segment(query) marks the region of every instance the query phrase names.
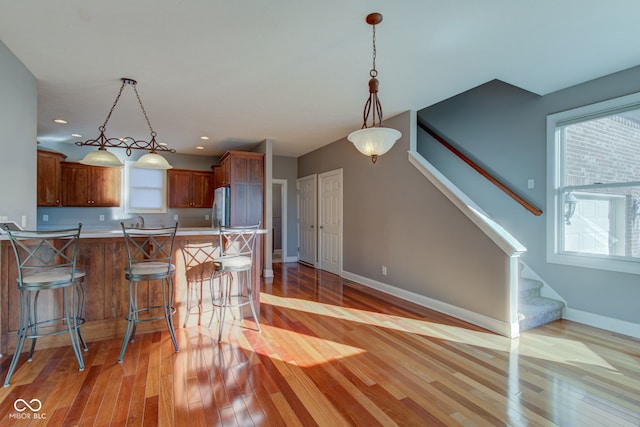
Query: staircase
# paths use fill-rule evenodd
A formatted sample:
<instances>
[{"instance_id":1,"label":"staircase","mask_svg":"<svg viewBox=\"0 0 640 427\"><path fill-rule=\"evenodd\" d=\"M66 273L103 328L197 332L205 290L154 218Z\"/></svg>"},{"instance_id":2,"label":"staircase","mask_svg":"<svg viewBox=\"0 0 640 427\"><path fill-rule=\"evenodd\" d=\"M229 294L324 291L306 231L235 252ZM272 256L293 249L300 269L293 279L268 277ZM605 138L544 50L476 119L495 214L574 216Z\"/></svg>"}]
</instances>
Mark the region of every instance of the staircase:
<instances>
[{"instance_id":1,"label":"staircase","mask_svg":"<svg viewBox=\"0 0 640 427\"><path fill-rule=\"evenodd\" d=\"M520 332L530 329L562 318L564 303L557 300L540 296L543 283L537 280L523 277L521 275L519 281L519 307L518 311Z\"/></svg>"}]
</instances>

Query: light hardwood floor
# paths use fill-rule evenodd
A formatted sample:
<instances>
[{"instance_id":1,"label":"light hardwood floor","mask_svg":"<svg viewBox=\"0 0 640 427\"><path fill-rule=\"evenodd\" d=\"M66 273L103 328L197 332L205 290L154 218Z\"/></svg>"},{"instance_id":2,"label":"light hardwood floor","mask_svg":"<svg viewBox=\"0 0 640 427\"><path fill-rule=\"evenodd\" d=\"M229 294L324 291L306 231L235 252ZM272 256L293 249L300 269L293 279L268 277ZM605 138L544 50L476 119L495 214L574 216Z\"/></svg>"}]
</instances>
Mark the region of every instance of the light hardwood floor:
<instances>
[{"instance_id":1,"label":"light hardwood floor","mask_svg":"<svg viewBox=\"0 0 640 427\"><path fill-rule=\"evenodd\" d=\"M273 282L263 283L261 299L261 334L250 320L238 321L229 316L221 344L216 343L215 321L212 330L200 326L178 329L180 352L174 354L167 331L140 335L128 349L123 364L117 364L120 340L91 342L85 357L87 368L80 373L70 347L37 351L31 364L22 359L10 387L0 389L0 425L101 426L105 425L224 426L308 426L385 425L427 426L448 425L479 426L640 426L640 340L562 320L524 333L513 341L438 313L411 304L299 264L276 264ZM17 399L42 402L38 421L32 411L18 412L14 406ZM3 376L11 359L5 355L1 367Z\"/></svg>"}]
</instances>

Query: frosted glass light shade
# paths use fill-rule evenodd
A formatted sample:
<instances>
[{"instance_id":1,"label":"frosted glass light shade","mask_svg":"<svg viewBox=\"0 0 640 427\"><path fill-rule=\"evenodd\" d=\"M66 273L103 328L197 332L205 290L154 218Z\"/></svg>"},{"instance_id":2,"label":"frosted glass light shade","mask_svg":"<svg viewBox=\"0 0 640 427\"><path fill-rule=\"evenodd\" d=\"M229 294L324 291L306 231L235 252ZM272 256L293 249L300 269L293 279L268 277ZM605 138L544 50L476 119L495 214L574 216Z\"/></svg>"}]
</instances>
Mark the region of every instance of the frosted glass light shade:
<instances>
[{"instance_id":1,"label":"frosted glass light shade","mask_svg":"<svg viewBox=\"0 0 640 427\"><path fill-rule=\"evenodd\" d=\"M137 168L152 169L165 169L163 170L174 168L168 162L165 158L158 154L154 153L149 153L140 157L133 166Z\"/></svg>"},{"instance_id":2,"label":"frosted glass light shade","mask_svg":"<svg viewBox=\"0 0 640 427\"><path fill-rule=\"evenodd\" d=\"M391 128L379 127L372 127L358 130L349 134L347 138L362 154L369 156L379 156L389 151L402 134L397 130Z\"/></svg>"},{"instance_id":3,"label":"frosted glass light shade","mask_svg":"<svg viewBox=\"0 0 640 427\"><path fill-rule=\"evenodd\" d=\"M100 149L89 152L79 163L89 165L96 166L119 167L123 167L123 164L117 156L109 152L105 149Z\"/></svg>"}]
</instances>

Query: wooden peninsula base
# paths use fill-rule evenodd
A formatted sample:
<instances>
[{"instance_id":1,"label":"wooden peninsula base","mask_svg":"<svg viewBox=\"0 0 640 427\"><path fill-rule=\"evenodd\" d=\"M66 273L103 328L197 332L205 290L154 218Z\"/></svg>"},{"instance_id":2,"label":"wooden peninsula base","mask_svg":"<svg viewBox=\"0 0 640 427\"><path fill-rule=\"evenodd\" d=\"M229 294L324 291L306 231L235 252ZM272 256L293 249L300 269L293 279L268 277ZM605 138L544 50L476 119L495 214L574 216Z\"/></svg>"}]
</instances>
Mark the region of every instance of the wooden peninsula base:
<instances>
[{"instance_id":1,"label":"wooden peninsula base","mask_svg":"<svg viewBox=\"0 0 640 427\"><path fill-rule=\"evenodd\" d=\"M124 276L127 254L124 240L121 232L82 232L77 263L86 273L84 282L85 300L83 334L87 342L123 337L126 326L125 317L128 311L128 283ZM218 234L213 230L178 229L174 247L174 261L176 265L175 290L173 305L177 311L172 318L176 329L199 324L207 326L213 313L210 294L211 258L219 254ZM0 240L0 281L1 285L0 316L0 352L6 356L15 351L19 321L19 295L16 284L17 271L15 259L9 240ZM262 239L259 233L256 243L252 280L254 304L259 317L260 278L262 269ZM153 283L141 282L139 286L139 305L159 305L161 297ZM39 312L49 315L59 313L62 307L61 299L56 296L47 299L43 297L39 302ZM65 333L48 337L39 338L36 349L69 345L69 338ZM137 334L166 329L166 322L162 321L145 322L138 325ZM242 316L251 317L247 306ZM212 328L217 327L217 319L213 319Z\"/></svg>"}]
</instances>

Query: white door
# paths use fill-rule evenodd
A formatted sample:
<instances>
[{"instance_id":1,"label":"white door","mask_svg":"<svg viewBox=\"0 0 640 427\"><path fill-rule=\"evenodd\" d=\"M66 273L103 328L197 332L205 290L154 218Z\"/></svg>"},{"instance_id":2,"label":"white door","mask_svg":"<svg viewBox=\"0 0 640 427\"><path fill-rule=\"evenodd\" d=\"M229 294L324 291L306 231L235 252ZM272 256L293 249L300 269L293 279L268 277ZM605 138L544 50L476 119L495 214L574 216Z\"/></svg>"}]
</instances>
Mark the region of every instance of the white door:
<instances>
[{"instance_id":1,"label":"white door","mask_svg":"<svg viewBox=\"0 0 640 427\"><path fill-rule=\"evenodd\" d=\"M317 187L317 175L313 175L297 179L298 220L298 260L312 265L316 267L316 209Z\"/></svg>"},{"instance_id":2,"label":"white door","mask_svg":"<svg viewBox=\"0 0 640 427\"><path fill-rule=\"evenodd\" d=\"M319 175L319 255L319 268L326 271L339 275L341 274L342 256L342 170L336 170Z\"/></svg>"}]
</instances>

